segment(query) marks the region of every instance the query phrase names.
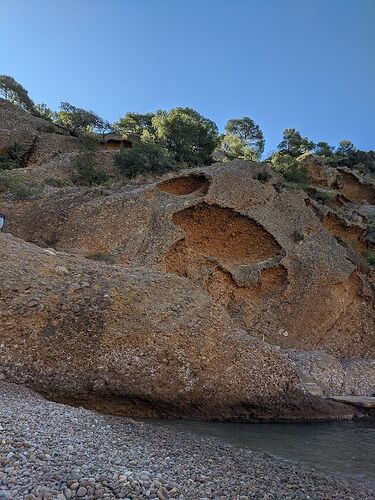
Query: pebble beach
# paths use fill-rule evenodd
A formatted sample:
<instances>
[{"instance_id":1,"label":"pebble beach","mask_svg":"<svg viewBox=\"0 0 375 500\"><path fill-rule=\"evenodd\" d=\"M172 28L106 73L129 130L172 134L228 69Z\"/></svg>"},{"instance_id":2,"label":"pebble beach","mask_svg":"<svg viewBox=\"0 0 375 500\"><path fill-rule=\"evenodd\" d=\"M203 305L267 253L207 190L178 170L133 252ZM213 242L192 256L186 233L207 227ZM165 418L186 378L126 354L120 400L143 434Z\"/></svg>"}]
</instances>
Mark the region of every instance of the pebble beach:
<instances>
[{"instance_id":1,"label":"pebble beach","mask_svg":"<svg viewBox=\"0 0 375 500\"><path fill-rule=\"evenodd\" d=\"M239 499L370 499L374 498L375 493L367 483L352 482L335 475L324 474L305 467L294 465L266 454L231 447L214 440L122 417L114 417L49 401L21 386L0 382L0 500L89 499Z\"/></svg>"}]
</instances>

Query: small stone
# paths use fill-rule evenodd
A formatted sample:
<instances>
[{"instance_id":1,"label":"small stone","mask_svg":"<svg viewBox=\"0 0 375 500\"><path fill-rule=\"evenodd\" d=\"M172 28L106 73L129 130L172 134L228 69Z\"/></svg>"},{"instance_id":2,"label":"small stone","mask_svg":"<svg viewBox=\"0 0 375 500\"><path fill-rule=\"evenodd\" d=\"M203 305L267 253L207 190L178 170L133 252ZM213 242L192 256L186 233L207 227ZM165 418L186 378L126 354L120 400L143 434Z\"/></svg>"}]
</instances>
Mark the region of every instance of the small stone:
<instances>
[{"instance_id":1,"label":"small stone","mask_svg":"<svg viewBox=\"0 0 375 500\"><path fill-rule=\"evenodd\" d=\"M158 490L157 492L157 496L159 499L160 500L165 500L165 498L162 492L160 491L162 490Z\"/></svg>"},{"instance_id":2,"label":"small stone","mask_svg":"<svg viewBox=\"0 0 375 500\"><path fill-rule=\"evenodd\" d=\"M62 266L58 266L54 268L56 269L55 270L56 274L61 275L65 275L69 274L69 270L66 267Z\"/></svg>"},{"instance_id":3,"label":"small stone","mask_svg":"<svg viewBox=\"0 0 375 500\"><path fill-rule=\"evenodd\" d=\"M87 493L87 491L85 487L82 486L78 488L77 493L77 497L84 497Z\"/></svg>"}]
</instances>

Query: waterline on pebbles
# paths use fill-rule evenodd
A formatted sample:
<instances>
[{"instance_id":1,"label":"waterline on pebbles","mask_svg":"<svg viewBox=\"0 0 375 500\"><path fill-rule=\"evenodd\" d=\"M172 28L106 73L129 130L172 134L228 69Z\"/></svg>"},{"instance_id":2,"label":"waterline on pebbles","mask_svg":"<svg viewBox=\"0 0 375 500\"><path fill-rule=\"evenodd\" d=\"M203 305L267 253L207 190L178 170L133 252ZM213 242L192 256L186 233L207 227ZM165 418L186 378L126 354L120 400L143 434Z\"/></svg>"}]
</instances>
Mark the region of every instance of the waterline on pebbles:
<instances>
[{"instance_id":1,"label":"waterline on pebbles","mask_svg":"<svg viewBox=\"0 0 375 500\"><path fill-rule=\"evenodd\" d=\"M170 499L269 499L307 499L340 498L367 499L374 498L375 492L365 483L349 482L341 478L316 472L308 468L295 466L265 454L233 448L216 441L121 417L111 417L83 409L50 402L21 386L0 382L0 500L71 499Z\"/></svg>"}]
</instances>

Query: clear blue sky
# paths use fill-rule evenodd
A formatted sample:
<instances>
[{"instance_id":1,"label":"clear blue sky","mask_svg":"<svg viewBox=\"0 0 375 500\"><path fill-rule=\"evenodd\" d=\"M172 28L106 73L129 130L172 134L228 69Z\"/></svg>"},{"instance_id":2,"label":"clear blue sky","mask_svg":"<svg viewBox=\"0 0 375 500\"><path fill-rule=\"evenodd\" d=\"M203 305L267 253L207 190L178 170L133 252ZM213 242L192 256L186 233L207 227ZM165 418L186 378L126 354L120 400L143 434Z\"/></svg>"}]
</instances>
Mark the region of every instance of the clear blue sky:
<instances>
[{"instance_id":1,"label":"clear blue sky","mask_svg":"<svg viewBox=\"0 0 375 500\"><path fill-rule=\"evenodd\" d=\"M37 102L44 102L56 110L60 101L68 101L75 105L93 110L110 120L116 120L127 111L143 112L178 106L189 106L215 121L221 130L229 118L248 115L260 125L266 137L266 151L272 150L280 140L283 128L293 127L313 140L325 140L333 144L344 138L350 139L361 149L375 149L375 0L45 0L0 0L0 73L12 75L29 90L30 96Z\"/></svg>"}]
</instances>

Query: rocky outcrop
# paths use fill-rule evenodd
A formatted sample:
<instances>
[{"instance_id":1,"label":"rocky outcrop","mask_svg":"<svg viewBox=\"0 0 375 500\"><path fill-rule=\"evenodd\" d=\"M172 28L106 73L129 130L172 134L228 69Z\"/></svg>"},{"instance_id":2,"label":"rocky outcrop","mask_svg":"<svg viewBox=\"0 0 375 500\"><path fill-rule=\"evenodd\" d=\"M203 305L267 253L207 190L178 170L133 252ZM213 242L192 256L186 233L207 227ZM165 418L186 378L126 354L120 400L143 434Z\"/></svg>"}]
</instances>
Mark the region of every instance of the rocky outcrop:
<instances>
[{"instance_id":1,"label":"rocky outcrop","mask_svg":"<svg viewBox=\"0 0 375 500\"><path fill-rule=\"evenodd\" d=\"M34 116L19 109L14 105L0 98L0 153L16 143L28 148L35 142L35 147L29 161L30 165L39 165L44 163L61 154L76 152L79 146L79 141L77 138L67 135L66 130L51 123L45 120Z\"/></svg>"},{"instance_id":2,"label":"rocky outcrop","mask_svg":"<svg viewBox=\"0 0 375 500\"><path fill-rule=\"evenodd\" d=\"M256 339L234 325L225 311L218 306L202 288L176 275L143 268L109 266L73 256L39 248L3 233L0 237L0 291L1 295L0 318L1 349L0 354L0 370L6 378L29 385L54 399L84 403L95 408L135 415L251 420L256 419L302 419L352 416L356 411L312 396L303 389L297 371L280 350Z\"/></svg>"},{"instance_id":3,"label":"rocky outcrop","mask_svg":"<svg viewBox=\"0 0 375 500\"><path fill-rule=\"evenodd\" d=\"M337 395L354 396L359 394L363 396L372 396L375 389L375 359L339 359L320 351L307 351L289 350L286 354L290 360L294 363L305 386L312 394L328 396Z\"/></svg>"},{"instance_id":4,"label":"rocky outcrop","mask_svg":"<svg viewBox=\"0 0 375 500\"><path fill-rule=\"evenodd\" d=\"M28 204L0 203L0 211L8 213L7 230L17 236L35 243L84 256L103 255L119 265L132 265L148 267L179 276L204 289L231 317L235 324L260 340L285 348L323 350L330 354L343 357L375 357L375 335L372 291L367 277L345 248L330 234L312 209L306 206L304 196L278 187L279 179L275 173L270 183L261 182L256 175L265 166L238 161L182 173L159 182L117 190L68 190Z\"/></svg>"},{"instance_id":5,"label":"rocky outcrop","mask_svg":"<svg viewBox=\"0 0 375 500\"><path fill-rule=\"evenodd\" d=\"M371 220L374 204L372 186L347 170L325 169L321 163L310 164L310 182L334 196L325 204L304 193L284 188L281 177L266 165L241 160L173 173L158 179L128 182L110 187L46 189L39 198L16 202L10 195L0 197L0 212L6 214L5 232L0 234L0 372L10 380L26 384L56 400L84 403L89 406L132 415L243 420L347 418L360 414L359 410L324 400L325 396L374 392L375 327L374 322L374 292L375 278L358 252L371 248ZM10 104L0 100L0 150L16 142L26 145L33 139L35 147L27 165L15 174L44 180L50 177L70 180L74 174L71 161L79 147L78 139L61 134L53 125L18 110ZM103 169L115 176L109 152L101 151L98 157Z\"/></svg>"}]
</instances>

